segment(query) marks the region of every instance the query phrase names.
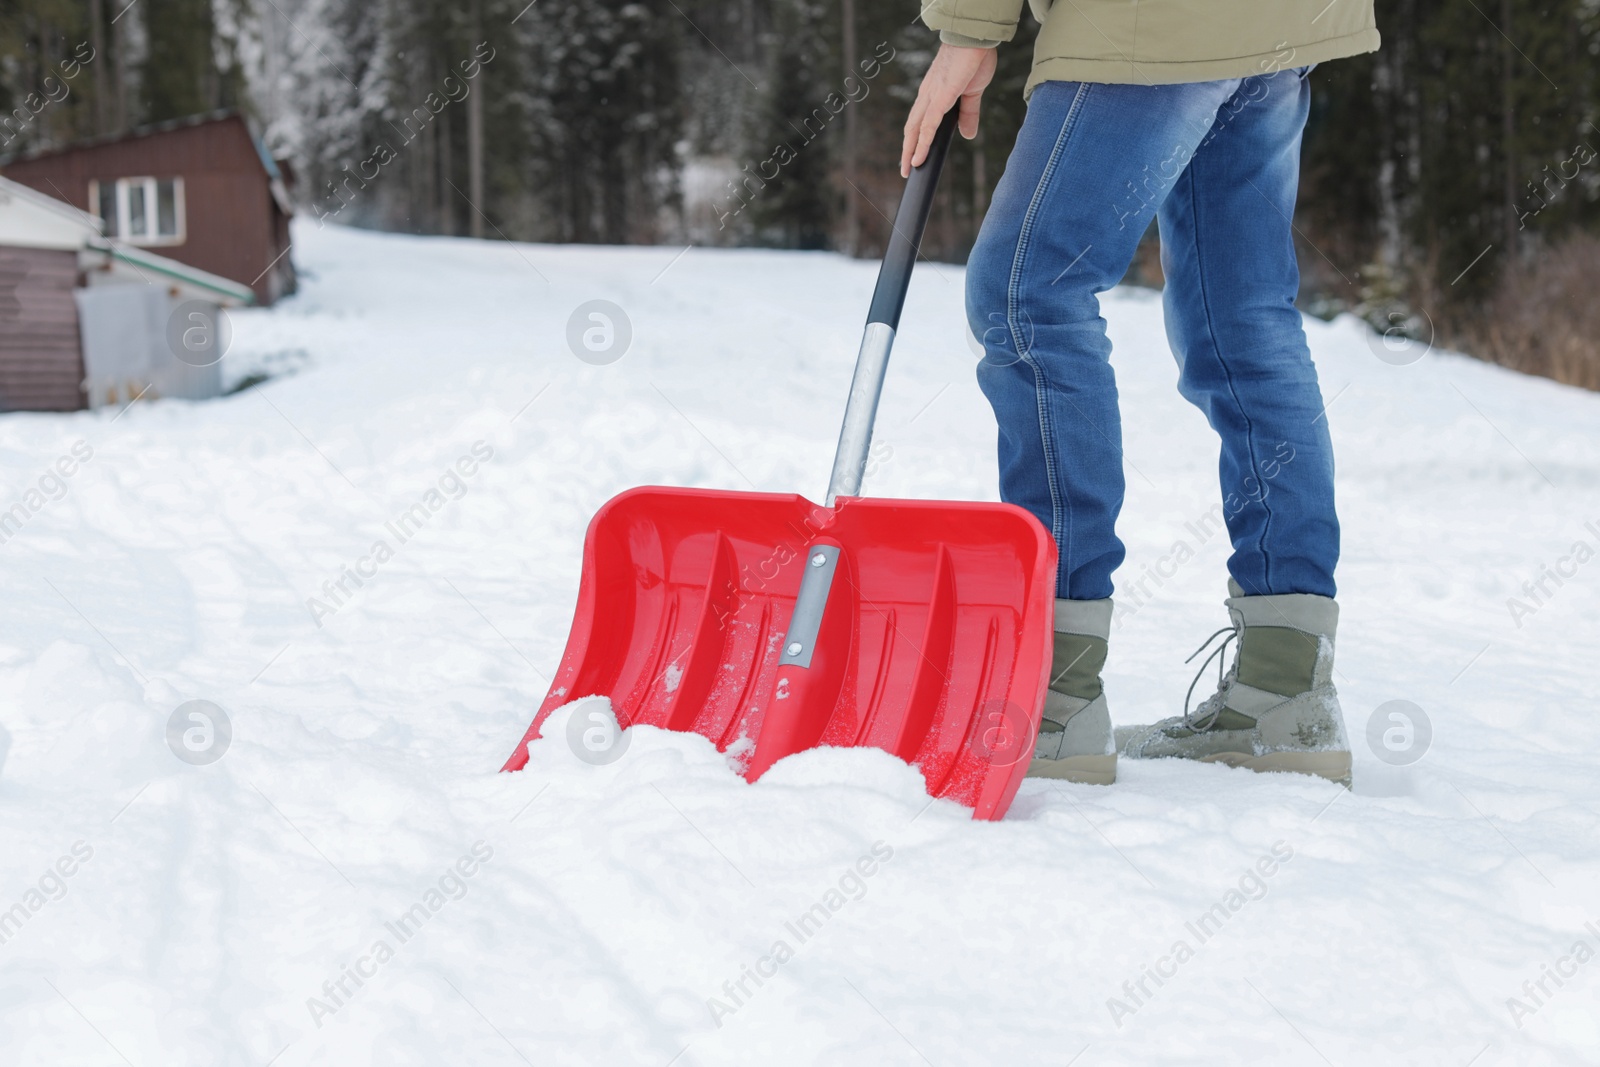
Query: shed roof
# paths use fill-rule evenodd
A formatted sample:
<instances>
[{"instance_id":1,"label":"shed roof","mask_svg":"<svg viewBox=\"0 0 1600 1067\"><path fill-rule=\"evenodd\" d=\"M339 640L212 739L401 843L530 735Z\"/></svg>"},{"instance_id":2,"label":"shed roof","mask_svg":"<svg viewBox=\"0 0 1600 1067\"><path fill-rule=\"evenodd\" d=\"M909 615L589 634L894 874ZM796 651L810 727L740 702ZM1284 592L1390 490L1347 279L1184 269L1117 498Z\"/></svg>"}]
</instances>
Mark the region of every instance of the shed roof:
<instances>
[{"instance_id":1,"label":"shed roof","mask_svg":"<svg viewBox=\"0 0 1600 1067\"><path fill-rule=\"evenodd\" d=\"M264 170L270 178L281 180L280 170L246 116L236 109L221 109L131 128L120 132L76 140L65 144L0 156L0 167L10 164L45 159L183 129L235 120L243 124L251 139Z\"/></svg>"},{"instance_id":2,"label":"shed roof","mask_svg":"<svg viewBox=\"0 0 1600 1067\"><path fill-rule=\"evenodd\" d=\"M0 177L0 245L61 250L76 250L85 247L89 238L100 238L102 224L99 219L63 201L16 182Z\"/></svg>"},{"instance_id":3,"label":"shed roof","mask_svg":"<svg viewBox=\"0 0 1600 1067\"><path fill-rule=\"evenodd\" d=\"M288 187L292 179L272 156L250 118L238 109L221 109L132 128L121 132L73 141L65 144L0 156L0 170L12 165L51 161L94 152L107 147L172 132L225 123L235 123L248 140L268 182L269 190L279 209L286 216L294 216L294 210Z\"/></svg>"},{"instance_id":4,"label":"shed roof","mask_svg":"<svg viewBox=\"0 0 1600 1067\"><path fill-rule=\"evenodd\" d=\"M100 220L64 202L0 176L0 246L78 251L81 268L103 271L118 281L150 281L153 274L196 297L208 299L229 306L255 303L255 295L250 288L192 266L102 236Z\"/></svg>"}]
</instances>

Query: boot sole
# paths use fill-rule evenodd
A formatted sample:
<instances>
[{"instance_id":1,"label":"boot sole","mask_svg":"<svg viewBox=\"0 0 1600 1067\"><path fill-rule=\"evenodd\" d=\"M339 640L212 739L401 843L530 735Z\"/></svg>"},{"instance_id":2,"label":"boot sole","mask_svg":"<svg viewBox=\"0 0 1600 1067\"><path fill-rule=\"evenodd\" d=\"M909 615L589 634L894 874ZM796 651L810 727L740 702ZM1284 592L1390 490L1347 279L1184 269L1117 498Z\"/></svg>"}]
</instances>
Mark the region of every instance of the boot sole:
<instances>
[{"instance_id":1,"label":"boot sole","mask_svg":"<svg viewBox=\"0 0 1600 1067\"><path fill-rule=\"evenodd\" d=\"M1057 759L1047 759L1035 758L1031 760L1027 777L1070 781L1081 784L1110 785L1115 783L1117 755L1111 754L1070 756Z\"/></svg>"},{"instance_id":2,"label":"boot sole","mask_svg":"<svg viewBox=\"0 0 1600 1067\"><path fill-rule=\"evenodd\" d=\"M1199 762L1218 763L1259 772L1288 772L1322 777L1350 788L1352 777L1352 758L1348 751L1287 751L1270 753L1259 757L1242 753L1219 753L1199 758Z\"/></svg>"}]
</instances>

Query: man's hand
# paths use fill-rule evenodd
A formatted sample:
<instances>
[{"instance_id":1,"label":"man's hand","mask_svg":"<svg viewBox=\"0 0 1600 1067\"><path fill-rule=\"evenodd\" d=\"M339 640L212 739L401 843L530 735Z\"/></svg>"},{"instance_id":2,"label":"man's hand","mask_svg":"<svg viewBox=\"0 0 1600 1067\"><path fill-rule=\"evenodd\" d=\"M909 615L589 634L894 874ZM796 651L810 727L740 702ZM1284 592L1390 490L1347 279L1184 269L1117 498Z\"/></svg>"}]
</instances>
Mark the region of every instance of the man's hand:
<instances>
[{"instance_id":1,"label":"man's hand","mask_svg":"<svg viewBox=\"0 0 1600 1067\"><path fill-rule=\"evenodd\" d=\"M996 68L996 49L963 47L943 43L921 82L918 95L905 127L901 166L901 177L908 177L911 169L925 160L940 122L951 107L960 101L959 130L966 139L973 139L978 132L980 96L990 83Z\"/></svg>"}]
</instances>

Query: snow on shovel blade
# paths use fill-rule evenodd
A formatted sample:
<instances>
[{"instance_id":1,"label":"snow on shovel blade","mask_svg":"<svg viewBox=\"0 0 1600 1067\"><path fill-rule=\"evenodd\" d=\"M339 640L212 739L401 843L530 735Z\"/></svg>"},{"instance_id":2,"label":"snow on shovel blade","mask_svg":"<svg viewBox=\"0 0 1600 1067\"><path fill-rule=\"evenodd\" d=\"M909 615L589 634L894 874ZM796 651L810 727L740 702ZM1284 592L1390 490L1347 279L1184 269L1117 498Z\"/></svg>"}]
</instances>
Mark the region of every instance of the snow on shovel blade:
<instances>
[{"instance_id":1,"label":"snow on shovel blade","mask_svg":"<svg viewBox=\"0 0 1600 1067\"><path fill-rule=\"evenodd\" d=\"M576 616L555 682L504 770L519 770L528 762L527 746L551 711L581 696L610 696L620 726L643 724L701 734L742 759L751 782L786 755L820 745L879 747L920 768L931 796L956 800L987 820L1003 816L1028 768L1048 681L1056 549L1036 518L1013 505L843 497L831 510L794 495L644 487L621 493L599 511L588 528Z\"/></svg>"}]
</instances>

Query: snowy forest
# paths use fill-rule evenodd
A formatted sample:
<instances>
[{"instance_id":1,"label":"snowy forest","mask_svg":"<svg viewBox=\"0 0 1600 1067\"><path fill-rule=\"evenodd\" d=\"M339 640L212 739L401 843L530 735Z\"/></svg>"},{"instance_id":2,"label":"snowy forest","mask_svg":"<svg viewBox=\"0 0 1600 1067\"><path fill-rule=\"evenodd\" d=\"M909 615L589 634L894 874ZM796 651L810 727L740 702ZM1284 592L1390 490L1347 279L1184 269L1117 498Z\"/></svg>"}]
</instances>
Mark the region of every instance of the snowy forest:
<instances>
[{"instance_id":1,"label":"snowy forest","mask_svg":"<svg viewBox=\"0 0 1600 1067\"><path fill-rule=\"evenodd\" d=\"M868 257L881 250L900 185L894 168L902 119L937 40L916 18L915 5L831 0L475 0L461 5L414 0L9 0L0 9L0 156L220 108L240 108L254 120L271 152L292 164L296 205L306 218L392 231L553 242L684 243L831 249ZM1600 389L1600 313L1588 295L1600 266L1600 7L1586 0L1385 0L1377 12L1384 48L1316 71L1299 220L1306 310L1324 316L1355 309L1377 328L1441 339L1490 360ZM1033 24L1026 16L1019 40L1003 50L978 141L957 145L930 229L926 254L958 261L969 247L1021 116ZM1152 232L1129 281L1160 284Z\"/></svg>"}]
</instances>

